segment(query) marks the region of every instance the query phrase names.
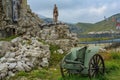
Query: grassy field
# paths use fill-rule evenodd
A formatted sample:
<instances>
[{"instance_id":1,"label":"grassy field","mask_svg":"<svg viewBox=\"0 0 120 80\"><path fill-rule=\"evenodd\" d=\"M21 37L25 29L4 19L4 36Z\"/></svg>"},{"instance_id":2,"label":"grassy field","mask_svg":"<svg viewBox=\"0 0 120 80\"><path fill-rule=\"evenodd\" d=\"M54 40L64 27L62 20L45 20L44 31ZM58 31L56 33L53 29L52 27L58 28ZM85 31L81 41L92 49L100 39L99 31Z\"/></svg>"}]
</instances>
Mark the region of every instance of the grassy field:
<instances>
[{"instance_id":1,"label":"grassy field","mask_svg":"<svg viewBox=\"0 0 120 80\"><path fill-rule=\"evenodd\" d=\"M61 61L65 54L63 54L55 53L55 51L59 49L59 46L54 45L50 45L51 56L50 61L50 66L47 68L43 68L43 69L39 67L33 69L32 71L28 72L19 72L14 76L10 78L7 78L7 80L88 80L90 79L86 76L81 75L77 76L68 77L64 79L61 76L59 65L60 60ZM102 55L105 61L106 71L105 76L102 76L96 79L91 79L94 80L119 80L120 78L120 52L115 52L111 51L108 53L102 53ZM8 38L2 39L0 39L1 40L9 41L16 37L17 36L13 36ZM97 39L89 39L90 41L95 40ZM84 39L83 40L84 42Z\"/></svg>"},{"instance_id":2,"label":"grassy field","mask_svg":"<svg viewBox=\"0 0 120 80\"><path fill-rule=\"evenodd\" d=\"M81 76L76 76L68 77L64 79L61 77L61 75L58 62L58 63L55 64L55 63L51 66L48 68L40 69L42 68L37 68L30 72L20 72L13 77L12 77L8 80L88 80L90 79L86 76L83 76L79 75ZM120 78L120 52L112 52L110 53L106 53L101 55L105 57L102 57L105 59L106 71L105 76L102 76L96 79L91 79L94 80L119 80Z\"/></svg>"},{"instance_id":3,"label":"grassy field","mask_svg":"<svg viewBox=\"0 0 120 80\"><path fill-rule=\"evenodd\" d=\"M105 40L109 40L111 38L79 38L79 41L82 42L87 42L96 41Z\"/></svg>"},{"instance_id":4,"label":"grassy field","mask_svg":"<svg viewBox=\"0 0 120 80\"><path fill-rule=\"evenodd\" d=\"M77 76L68 77L64 79L61 76L59 65L60 61L61 61L65 54L63 54L55 53L55 51L59 49L59 46L54 45L50 45L51 56L50 61L50 66L47 68L43 68L43 69L39 67L35 68L33 68L35 69L29 72L20 72L18 73L14 76L6 80L88 80L90 79L86 76L81 75ZM115 52L111 51L107 53L103 53L100 55L102 55L105 61L106 71L105 76L102 76L96 79L91 79L94 80L119 80L120 78L120 52ZM0 39L1 40L9 41L18 36L13 36L8 38L2 39ZM92 41L97 39L89 39L89 41ZM84 42L84 39L83 40Z\"/></svg>"}]
</instances>

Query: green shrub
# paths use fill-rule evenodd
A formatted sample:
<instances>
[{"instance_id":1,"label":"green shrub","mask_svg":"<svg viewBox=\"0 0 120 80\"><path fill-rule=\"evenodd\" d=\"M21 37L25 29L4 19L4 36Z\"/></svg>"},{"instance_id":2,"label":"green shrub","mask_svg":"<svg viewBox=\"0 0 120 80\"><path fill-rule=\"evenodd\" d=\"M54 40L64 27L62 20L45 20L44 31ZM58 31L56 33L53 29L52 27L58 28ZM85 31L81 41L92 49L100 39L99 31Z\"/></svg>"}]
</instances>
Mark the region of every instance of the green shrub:
<instances>
[{"instance_id":1,"label":"green shrub","mask_svg":"<svg viewBox=\"0 0 120 80\"><path fill-rule=\"evenodd\" d=\"M10 79L4 79L7 80L19 80L17 79L24 77L26 78L30 75L28 73L24 71L22 71L18 72L15 76L8 78Z\"/></svg>"},{"instance_id":2,"label":"green shrub","mask_svg":"<svg viewBox=\"0 0 120 80\"><path fill-rule=\"evenodd\" d=\"M120 69L120 61L119 63L120 57L120 53L116 52L112 52L110 53L111 55L111 60L107 61L105 61L106 69L106 73L110 73L112 71L116 71Z\"/></svg>"},{"instance_id":3,"label":"green shrub","mask_svg":"<svg viewBox=\"0 0 120 80\"><path fill-rule=\"evenodd\" d=\"M112 61L107 61L105 62L106 66L106 73L108 73L112 71L116 71L116 70L120 69L120 64L117 63L117 60L110 60Z\"/></svg>"},{"instance_id":4,"label":"green shrub","mask_svg":"<svg viewBox=\"0 0 120 80\"><path fill-rule=\"evenodd\" d=\"M56 50L60 49L60 47L56 45L50 45L51 56L50 59L50 66L57 66L55 65L59 64L60 60L61 61L65 54L54 53L56 52L54 51L58 51Z\"/></svg>"},{"instance_id":5,"label":"green shrub","mask_svg":"<svg viewBox=\"0 0 120 80\"><path fill-rule=\"evenodd\" d=\"M34 70L29 74L31 75L30 78L39 78L44 79L48 74L47 70L43 69L39 69L41 70Z\"/></svg>"},{"instance_id":6,"label":"green shrub","mask_svg":"<svg viewBox=\"0 0 120 80\"><path fill-rule=\"evenodd\" d=\"M64 56L64 54L53 53L51 56L50 61L50 66L54 66L53 67L57 65L58 63L59 65L59 63L62 59Z\"/></svg>"},{"instance_id":7,"label":"green shrub","mask_svg":"<svg viewBox=\"0 0 120 80\"><path fill-rule=\"evenodd\" d=\"M57 45L54 45L50 44L50 48L51 54L54 54L54 50L55 51L59 49L61 48Z\"/></svg>"},{"instance_id":8,"label":"green shrub","mask_svg":"<svg viewBox=\"0 0 120 80\"><path fill-rule=\"evenodd\" d=\"M20 71L22 72L17 73L17 76L28 76L28 74L24 71Z\"/></svg>"},{"instance_id":9,"label":"green shrub","mask_svg":"<svg viewBox=\"0 0 120 80\"><path fill-rule=\"evenodd\" d=\"M120 53L112 52L111 55L112 59L120 59Z\"/></svg>"}]
</instances>

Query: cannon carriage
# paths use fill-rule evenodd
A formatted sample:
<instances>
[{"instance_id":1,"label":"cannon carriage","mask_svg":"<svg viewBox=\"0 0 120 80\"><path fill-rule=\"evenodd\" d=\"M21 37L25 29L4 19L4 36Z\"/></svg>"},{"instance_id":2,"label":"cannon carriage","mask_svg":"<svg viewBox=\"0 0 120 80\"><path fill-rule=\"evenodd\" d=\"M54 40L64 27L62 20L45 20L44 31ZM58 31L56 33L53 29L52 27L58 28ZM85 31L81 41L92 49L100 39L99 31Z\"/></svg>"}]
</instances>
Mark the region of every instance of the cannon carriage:
<instances>
[{"instance_id":1,"label":"cannon carriage","mask_svg":"<svg viewBox=\"0 0 120 80\"><path fill-rule=\"evenodd\" d=\"M102 57L99 53L99 47L97 46L83 46L85 47L80 47L71 49L71 50L62 60L60 64L60 68L62 77L69 76L73 74L79 74L88 75L90 78L95 77L99 75L103 75L105 71L105 66L104 61Z\"/></svg>"}]
</instances>

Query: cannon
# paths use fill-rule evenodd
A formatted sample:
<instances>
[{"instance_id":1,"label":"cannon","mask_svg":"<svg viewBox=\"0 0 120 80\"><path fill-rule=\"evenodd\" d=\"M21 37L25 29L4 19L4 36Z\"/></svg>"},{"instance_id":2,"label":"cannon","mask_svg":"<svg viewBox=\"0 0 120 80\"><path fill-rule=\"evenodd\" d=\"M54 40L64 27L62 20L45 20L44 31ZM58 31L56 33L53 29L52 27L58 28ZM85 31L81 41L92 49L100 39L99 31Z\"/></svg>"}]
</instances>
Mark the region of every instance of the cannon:
<instances>
[{"instance_id":1,"label":"cannon","mask_svg":"<svg viewBox=\"0 0 120 80\"><path fill-rule=\"evenodd\" d=\"M105 72L105 66L104 61L102 57L99 53L99 48L101 47L97 46L84 46L82 47L72 48L70 52L67 54L66 55L62 60L60 63L60 69L62 77L69 76L75 74L77 74L88 75L90 79L91 78L96 77L104 74Z\"/></svg>"}]
</instances>

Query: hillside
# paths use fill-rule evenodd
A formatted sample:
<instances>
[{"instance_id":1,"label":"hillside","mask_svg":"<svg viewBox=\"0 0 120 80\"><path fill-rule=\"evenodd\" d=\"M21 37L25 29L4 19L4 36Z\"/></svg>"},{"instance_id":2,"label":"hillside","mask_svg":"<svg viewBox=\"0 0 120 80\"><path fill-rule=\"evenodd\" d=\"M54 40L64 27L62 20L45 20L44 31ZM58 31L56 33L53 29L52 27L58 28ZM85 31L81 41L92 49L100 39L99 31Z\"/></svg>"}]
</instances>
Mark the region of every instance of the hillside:
<instances>
[{"instance_id":1,"label":"hillside","mask_svg":"<svg viewBox=\"0 0 120 80\"><path fill-rule=\"evenodd\" d=\"M80 22L76 24L77 28L79 28L81 31L81 33L84 33L93 27L94 24L88 23L80 23ZM79 34L80 34L80 33L79 32Z\"/></svg>"},{"instance_id":2,"label":"hillside","mask_svg":"<svg viewBox=\"0 0 120 80\"><path fill-rule=\"evenodd\" d=\"M64 23L68 25L70 31L74 33L77 33L78 34L82 32L82 29L78 27L76 27L78 26L74 24L61 21L58 21ZM53 23L53 19L51 18L46 17L41 15L38 15L40 19L42 19L44 23L47 23L45 24L49 23ZM86 24L85 22L85 25L82 23L84 27ZM88 25L89 25L89 24L88 23Z\"/></svg>"},{"instance_id":3,"label":"hillside","mask_svg":"<svg viewBox=\"0 0 120 80\"><path fill-rule=\"evenodd\" d=\"M78 28L81 28L84 34L85 33L93 31L101 31L112 30L110 29L115 30L116 28L116 23L112 21L113 17L116 18L114 19L120 18L120 13L116 14L110 17L105 20L103 20L94 24L86 23L77 23L76 25L80 27Z\"/></svg>"}]
</instances>

